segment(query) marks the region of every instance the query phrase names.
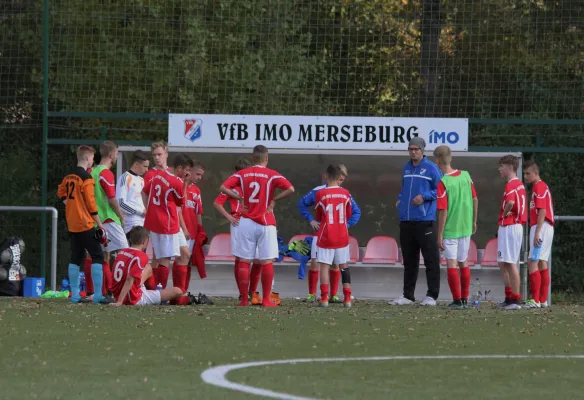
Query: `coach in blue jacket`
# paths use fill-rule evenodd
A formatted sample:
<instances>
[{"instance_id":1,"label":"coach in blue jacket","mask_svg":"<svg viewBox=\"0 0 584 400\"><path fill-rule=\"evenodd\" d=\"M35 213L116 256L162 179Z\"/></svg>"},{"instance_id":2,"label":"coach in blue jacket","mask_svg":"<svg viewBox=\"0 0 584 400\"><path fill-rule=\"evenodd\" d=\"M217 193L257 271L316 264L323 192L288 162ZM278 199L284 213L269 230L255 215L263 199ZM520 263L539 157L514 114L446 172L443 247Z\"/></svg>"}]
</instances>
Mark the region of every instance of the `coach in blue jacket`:
<instances>
[{"instance_id":1,"label":"coach in blue jacket","mask_svg":"<svg viewBox=\"0 0 584 400\"><path fill-rule=\"evenodd\" d=\"M435 306L439 294L440 284L440 254L438 249L435 219L436 213L436 198L438 184L442 177L442 173L438 167L424 156L425 142L421 137L415 137L409 141L408 149L411 160L403 167L402 186L397 203L400 219L400 238L404 268L404 274L403 295L390 303L394 305L401 305L412 304L415 300L414 294L419 271L420 249L423 256L426 268L426 276L428 288L426 298L422 301L421 305Z\"/></svg>"}]
</instances>

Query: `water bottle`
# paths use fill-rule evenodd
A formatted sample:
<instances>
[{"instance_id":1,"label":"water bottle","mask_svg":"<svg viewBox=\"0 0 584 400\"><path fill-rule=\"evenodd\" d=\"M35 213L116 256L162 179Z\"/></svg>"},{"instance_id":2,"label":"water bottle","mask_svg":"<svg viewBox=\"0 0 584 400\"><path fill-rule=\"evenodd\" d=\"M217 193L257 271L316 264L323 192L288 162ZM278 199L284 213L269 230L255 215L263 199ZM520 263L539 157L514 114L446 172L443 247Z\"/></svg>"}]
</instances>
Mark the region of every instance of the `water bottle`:
<instances>
[{"instance_id":1,"label":"water bottle","mask_svg":"<svg viewBox=\"0 0 584 400\"><path fill-rule=\"evenodd\" d=\"M472 283L470 290L471 288L471 305L474 307L478 307L480 304L481 290L481 286L479 278L475 278L477 279Z\"/></svg>"},{"instance_id":2,"label":"water bottle","mask_svg":"<svg viewBox=\"0 0 584 400\"><path fill-rule=\"evenodd\" d=\"M164 288L163 287L160 282L156 287L156 290L160 291Z\"/></svg>"},{"instance_id":3,"label":"water bottle","mask_svg":"<svg viewBox=\"0 0 584 400\"><path fill-rule=\"evenodd\" d=\"M86 290L86 280L84 272L81 272L80 275L80 283L79 288L80 286L80 292L85 292Z\"/></svg>"},{"instance_id":4,"label":"water bottle","mask_svg":"<svg viewBox=\"0 0 584 400\"><path fill-rule=\"evenodd\" d=\"M541 243L540 243L533 249L533 253L531 259L533 261L538 261L539 259L540 254L541 250Z\"/></svg>"},{"instance_id":5,"label":"water bottle","mask_svg":"<svg viewBox=\"0 0 584 400\"><path fill-rule=\"evenodd\" d=\"M65 277L62 281L61 288L62 291L70 291L70 284L68 279L66 278Z\"/></svg>"}]
</instances>

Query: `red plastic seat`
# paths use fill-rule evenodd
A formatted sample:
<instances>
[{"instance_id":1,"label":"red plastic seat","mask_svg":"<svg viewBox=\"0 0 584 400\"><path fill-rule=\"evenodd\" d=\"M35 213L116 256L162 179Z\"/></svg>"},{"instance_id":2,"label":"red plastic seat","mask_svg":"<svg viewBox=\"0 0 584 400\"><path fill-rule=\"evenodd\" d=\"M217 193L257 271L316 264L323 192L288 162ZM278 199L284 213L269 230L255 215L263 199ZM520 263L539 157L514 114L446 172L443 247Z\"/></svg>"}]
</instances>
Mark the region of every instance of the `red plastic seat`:
<instances>
[{"instance_id":1,"label":"red plastic seat","mask_svg":"<svg viewBox=\"0 0 584 400\"><path fill-rule=\"evenodd\" d=\"M474 266L477 264L478 260L478 253L476 243L471 238L467 261L467 264L470 268L470 266ZM442 265L446 265L446 260L444 257L440 260ZM420 264L424 263L423 262L423 258L421 254L420 256Z\"/></svg>"},{"instance_id":2,"label":"red plastic seat","mask_svg":"<svg viewBox=\"0 0 584 400\"><path fill-rule=\"evenodd\" d=\"M359 246L358 242L356 238L350 235L349 240L350 261L350 263L355 263L359 261Z\"/></svg>"},{"instance_id":3,"label":"red plastic seat","mask_svg":"<svg viewBox=\"0 0 584 400\"><path fill-rule=\"evenodd\" d=\"M485 247L483 258L481 262L482 267L498 267L498 241L496 238L490 240Z\"/></svg>"},{"instance_id":4,"label":"red plastic seat","mask_svg":"<svg viewBox=\"0 0 584 400\"><path fill-rule=\"evenodd\" d=\"M295 241L299 241L303 240L307 237L312 236L308 234L297 234L299 235L295 235L289 240L289 244L290 244ZM282 259L282 262L291 263L297 263L299 262L290 257L286 256Z\"/></svg>"},{"instance_id":5,"label":"red plastic seat","mask_svg":"<svg viewBox=\"0 0 584 400\"><path fill-rule=\"evenodd\" d=\"M377 236L370 239L366 247L365 254L362 260L362 264L395 264L398 260L398 246L396 241L394 238L387 236Z\"/></svg>"},{"instance_id":6,"label":"red plastic seat","mask_svg":"<svg viewBox=\"0 0 584 400\"><path fill-rule=\"evenodd\" d=\"M212 238L207 256L206 255L206 260L211 261L234 261L235 257L232 255L230 234L226 233L221 233L223 234L218 234Z\"/></svg>"}]
</instances>

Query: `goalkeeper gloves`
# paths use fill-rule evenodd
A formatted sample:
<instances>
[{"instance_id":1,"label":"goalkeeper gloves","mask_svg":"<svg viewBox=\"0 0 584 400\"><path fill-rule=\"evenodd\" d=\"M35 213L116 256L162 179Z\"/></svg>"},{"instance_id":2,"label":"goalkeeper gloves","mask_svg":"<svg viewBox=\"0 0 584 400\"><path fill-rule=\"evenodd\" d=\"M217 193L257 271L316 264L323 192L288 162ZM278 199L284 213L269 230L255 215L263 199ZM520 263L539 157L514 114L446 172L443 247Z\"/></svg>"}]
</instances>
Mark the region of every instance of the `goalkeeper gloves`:
<instances>
[{"instance_id":1,"label":"goalkeeper gloves","mask_svg":"<svg viewBox=\"0 0 584 400\"><path fill-rule=\"evenodd\" d=\"M311 250L311 246L306 242L302 240L298 241L295 241L290 244L288 250L290 251L294 251L298 253L303 256L305 256L309 254Z\"/></svg>"}]
</instances>

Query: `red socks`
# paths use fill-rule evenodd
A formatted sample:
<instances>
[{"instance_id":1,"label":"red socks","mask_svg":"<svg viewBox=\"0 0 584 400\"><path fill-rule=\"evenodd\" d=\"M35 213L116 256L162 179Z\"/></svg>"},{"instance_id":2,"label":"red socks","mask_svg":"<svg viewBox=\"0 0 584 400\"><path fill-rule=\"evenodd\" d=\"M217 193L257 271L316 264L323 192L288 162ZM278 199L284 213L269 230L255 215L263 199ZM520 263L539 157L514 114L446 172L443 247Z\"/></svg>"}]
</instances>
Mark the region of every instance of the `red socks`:
<instances>
[{"instance_id":1,"label":"red socks","mask_svg":"<svg viewBox=\"0 0 584 400\"><path fill-rule=\"evenodd\" d=\"M513 299L513 292L511 287L505 286L505 298L508 299Z\"/></svg>"},{"instance_id":2,"label":"red socks","mask_svg":"<svg viewBox=\"0 0 584 400\"><path fill-rule=\"evenodd\" d=\"M158 281L162 286L163 290L167 287L168 279L170 271L169 272L169 267L165 266L159 265L157 269L158 271Z\"/></svg>"},{"instance_id":3,"label":"red socks","mask_svg":"<svg viewBox=\"0 0 584 400\"><path fill-rule=\"evenodd\" d=\"M234 263L234 275L236 283L238 282L238 275L239 261L240 263L239 259L236 259Z\"/></svg>"},{"instance_id":4,"label":"red socks","mask_svg":"<svg viewBox=\"0 0 584 400\"><path fill-rule=\"evenodd\" d=\"M262 265L260 264L253 264L251 268L250 278L249 289L249 294L253 296L253 293L257 292L258 285L260 280L260 278L262 275Z\"/></svg>"},{"instance_id":5,"label":"red socks","mask_svg":"<svg viewBox=\"0 0 584 400\"><path fill-rule=\"evenodd\" d=\"M274 307L278 306L270 301L271 290L274 274L273 263L268 263L270 264L265 264L261 266L261 279L263 296L262 301L262 307Z\"/></svg>"},{"instance_id":6,"label":"red socks","mask_svg":"<svg viewBox=\"0 0 584 400\"><path fill-rule=\"evenodd\" d=\"M351 295L352 293L351 288L343 288L344 302L344 303L348 303L351 302Z\"/></svg>"},{"instance_id":7,"label":"red socks","mask_svg":"<svg viewBox=\"0 0 584 400\"><path fill-rule=\"evenodd\" d=\"M542 303L547 302L550 280L549 269L546 268L546 269L538 271L540 272L541 281L540 284L540 290L539 299L540 303Z\"/></svg>"},{"instance_id":8,"label":"red socks","mask_svg":"<svg viewBox=\"0 0 584 400\"><path fill-rule=\"evenodd\" d=\"M461 293L461 298L464 299L468 299L470 294L470 289L471 277L470 268L468 267L460 268Z\"/></svg>"},{"instance_id":9,"label":"red socks","mask_svg":"<svg viewBox=\"0 0 584 400\"><path fill-rule=\"evenodd\" d=\"M320 285L321 297L321 302L328 302L329 298L329 284L322 284Z\"/></svg>"},{"instance_id":10,"label":"red socks","mask_svg":"<svg viewBox=\"0 0 584 400\"><path fill-rule=\"evenodd\" d=\"M237 277L237 283L240 294L241 300L239 304L241 306L246 306L249 304L248 297L249 282L250 272L249 273L250 268L250 264L240 261L238 266Z\"/></svg>"},{"instance_id":11,"label":"red socks","mask_svg":"<svg viewBox=\"0 0 584 400\"><path fill-rule=\"evenodd\" d=\"M331 287L330 292L330 296L336 296L337 294L340 282L341 275L341 271L339 270L334 270L330 269L329 274L329 279Z\"/></svg>"},{"instance_id":12,"label":"red socks","mask_svg":"<svg viewBox=\"0 0 584 400\"><path fill-rule=\"evenodd\" d=\"M175 300L171 300L170 304L175 305L189 305L189 297L187 296L182 296Z\"/></svg>"},{"instance_id":13,"label":"red socks","mask_svg":"<svg viewBox=\"0 0 584 400\"><path fill-rule=\"evenodd\" d=\"M153 272L148 279L144 282L144 286L149 290L156 290L157 283L154 275L154 270L153 268Z\"/></svg>"},{"instance_id":14,"label":"red socks","mask_svg":"<svg viewBox=\"0 0 584 400\"><path fill-rule=\"evenodd\" d=\"M461 284L457 268L447 268L447 277L450 290L454 301L458 301L461 300Z\"/></svg>"},{"instance_id":15,"label":"red socks","mask_svg":"<svg viewBox=\"0 0 584 400\"><path fill-rule=\"evenodd\" d=\"M186 265L179 265L175 263L172 268L172 272L173 286L181 289L185 293L187 292L188 286L187 280L188 268Z\"/></svg>"},{"instance_id":16,"label":"red socks","mask_svg":"<svg viewBox=\"0 0 584 400\"><path fill-rule=\"evenodd\" d=\"M529 274L530 290L532 295L532 299L537 303L541 302L540 301L541 280L540 271L538 270L534 272Z\"/></svg>"},{"instance_id":17,"label":"red socks","mask_svg":"<svg viewBox=\"0 0 584 400\"><path fill-rule=\"evenodd\" d=\"M105 296L111 291L112 284L113 278L109 262L104 262L102 265L103 280L102 291L102 295Z\"/></svg>"},{"instance_id":18,"label":"red socks","mask_svg":"<svg viewBox=\"0 0 584 400\"><path fill-rule=\"evenodd\" d=\"M309 270L308 282L309 290L309 294L317 295L316 294L318 281L319 279L319 270Z\"/></svg>"},{"instance_id":19,"label":"red socks","mask_svg":"<svg viewBox=\"0 0 584 400\"><path fill-rule=\"evenodd\" d=\"M84 272L86 280L86 292L89 293L94 293L94 287L91 272L92 259L90 258L85 258L84 261Z\"/></svg>"}]
</instances>

